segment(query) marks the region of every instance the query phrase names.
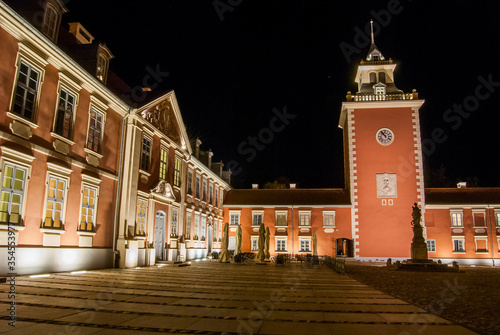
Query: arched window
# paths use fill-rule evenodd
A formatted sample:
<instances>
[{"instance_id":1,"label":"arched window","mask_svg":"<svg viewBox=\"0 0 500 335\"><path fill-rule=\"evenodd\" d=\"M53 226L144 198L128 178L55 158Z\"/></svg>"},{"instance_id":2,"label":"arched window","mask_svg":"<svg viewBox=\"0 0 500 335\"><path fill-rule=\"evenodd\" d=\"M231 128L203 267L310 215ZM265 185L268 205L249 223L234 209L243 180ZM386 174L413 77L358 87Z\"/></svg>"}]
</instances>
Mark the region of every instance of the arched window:
<instances>
[{"instance_id":1,"label":"arched window","mask_svg":"<svg viewBox=\"0 0 500 335\"><path fill-rule=\"evenodd\" d=\"M108 66L108 61L106 57L102 54L99 54L98 57L97 67L96 71L96 75L99 80L104 83L106 83L107 72Z\"/></svg>"},{"instance_id":2,"label":"arched window","mask_svg":"<svg viewBox=\"0 0 500 335\"><path fill-rule=\"evenodd\" d=\"M59 21L59 15L55 8L50 4L47 4L45 11L44 20L42 28L42 32L50 39L53 41L55 41L56 34L57 30L57 26Z\"/></svg>"},{"instance_id":3,"label":"arched window","mask_svg":"<svg viewBox=\"0 0 500 335\"><path fill-rule=\"evenodd\" d=\"M379 75L379 82L384 83L386 83L386 76L385 72L380 72Z\"/></svg>"},{"instance_id":4,"label":"arched window","mask_svg":"<svg viewBox=\"0 0 500 335\"><path fill-rule=\"evenodd\" d=\"M370 78L370 82L371 84L375 84L377 81L377 74L374 72L370 72L372 73L369 73Z\"/></svg>"}]
</instances>

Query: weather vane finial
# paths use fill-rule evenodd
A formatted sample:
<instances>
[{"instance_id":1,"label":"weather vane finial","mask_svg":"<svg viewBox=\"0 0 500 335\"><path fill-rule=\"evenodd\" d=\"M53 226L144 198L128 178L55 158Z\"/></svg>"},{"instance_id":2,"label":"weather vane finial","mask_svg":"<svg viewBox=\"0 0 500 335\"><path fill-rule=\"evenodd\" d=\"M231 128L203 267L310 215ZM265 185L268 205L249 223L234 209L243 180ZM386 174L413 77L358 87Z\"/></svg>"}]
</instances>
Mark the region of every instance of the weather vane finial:
<instances>
[{"instance_id":1,"label":"weather vane finial","mask_svg":"<svg viewBox=\"0 0 500 335\"><path fill-rule=\"evenodd\" d=\"M371 18L370 22L371 26L371 43L374 44L374 40L373 25L373 21Z\"/></svg>"}]
</instances>

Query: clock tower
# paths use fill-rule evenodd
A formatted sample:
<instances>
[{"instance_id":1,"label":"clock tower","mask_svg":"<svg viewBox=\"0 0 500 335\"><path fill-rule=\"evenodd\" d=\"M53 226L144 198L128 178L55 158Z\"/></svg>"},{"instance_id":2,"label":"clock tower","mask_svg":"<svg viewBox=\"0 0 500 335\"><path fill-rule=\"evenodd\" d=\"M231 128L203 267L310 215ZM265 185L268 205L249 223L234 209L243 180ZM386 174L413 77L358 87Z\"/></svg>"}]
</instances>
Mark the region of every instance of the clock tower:
<instances>
[{"instance_id":1,"label":"clock tower","mask_svg":"<svg viewBox=\"0 0 500 335\"><path fill-rule=\"evenodd\" d=\"M424 197L424 186L419 118L419 109L424 101L419 99L415 89L410 93L405 93L396 87L394 79L395 64L392 59L386 59L375 45L372 27L371 44L367 57L360 62L355 80L359 87L355 94L348 92L347 101L342 104L339 126L344 132L345 183L351 197L351 226L354 243L354 257L361 259L368 259L394 257L410 258L410 247L412 238L411 219L412 204L417 203L423 212Z\"/></svg>"}]
</instances>

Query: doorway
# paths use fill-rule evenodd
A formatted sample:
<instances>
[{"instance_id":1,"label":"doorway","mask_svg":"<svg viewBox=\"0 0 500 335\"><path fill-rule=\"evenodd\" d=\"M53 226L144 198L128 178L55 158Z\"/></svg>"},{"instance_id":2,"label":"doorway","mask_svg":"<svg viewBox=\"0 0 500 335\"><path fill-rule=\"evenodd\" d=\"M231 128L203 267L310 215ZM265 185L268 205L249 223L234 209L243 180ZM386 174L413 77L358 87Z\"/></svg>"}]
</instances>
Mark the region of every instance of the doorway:
<instances>
[{"instance_id":1,"label":"doorway","mask_svg":"<svg viewBox=\"0 0 500 335\"><path fill-rule=\"evenodd\" d=\"M156 214L155 221L154 242L154 246L155 250L156 260L165 260L165 236L166 218L166 214L162 211L157 211Z\"/></svg>"}]
</instances>

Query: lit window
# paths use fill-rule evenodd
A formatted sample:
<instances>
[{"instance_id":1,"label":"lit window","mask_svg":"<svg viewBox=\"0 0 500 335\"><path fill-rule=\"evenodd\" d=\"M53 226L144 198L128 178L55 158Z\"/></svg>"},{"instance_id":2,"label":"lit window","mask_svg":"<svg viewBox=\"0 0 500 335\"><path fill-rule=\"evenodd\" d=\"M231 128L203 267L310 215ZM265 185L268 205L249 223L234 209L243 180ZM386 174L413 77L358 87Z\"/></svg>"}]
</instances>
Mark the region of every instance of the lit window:
<instances>
[{"instance_id":1,"label":"lit window","mask_svg":"<svg viewBox=\"0 0 500 335\"><path fill-rule=\"evenodd\" d=\"M177 236L178 218L178 211L175 207L172 211L172 215L171 230L171 236Z\"/></svg>"},{"instance_id":2,"label":"lit window","mask_svg":"<svg viewBox=\"0 0 500 335\"><path fill-rule=\"evenodd\" d=\"M276 226L287 226L287 217L286 213L277 213L276 216Z\"/></svg>"},{"instance_id":3,"label":"lit window","mask_svg":"<svg viewBox=\"0 0 500 335\"><path fill-rule=\"evenodd\" d=\"M87 143L87 148L95 152L99 153L101 145L101 139L103 120L103 114L92 109L90 113L90 117L89 128Z\"/></svg>"},{"instance_id":4,"label":"lit window","mask_svg":"<svg viewBox=\"0 0 500 335\"><path fill-rule=\"evenodd\" d=\"M160 153L160 171L159 175L161 179L166 180L167 174L167 165L168 153L166 149L165 148L161 148Z\"/></svg>"},{"instance_id":5,"label":"lit window","mask_svg":"<svg viewBox=\"0 0 500 335\"><path fill-rule=\"evenodd\" d=\"M198 200L200 197L200 186L201 188L200 182L200 178L198 175L196 178L196 194L195 196Z\"/></svg>"},{"instance_id":6,"label":"lit window","mask_svg":"<svg viewBox=\"0 0 500 335\"><path fill-rule=\"evenodd\" d=\"M180 187L180 176L181 162L179 158L176 158L175 160L174 173L174 186L179 187Z\"/></svg>"},{"instance_id":7,"label":"lit window","mask_svg":"<svg viewBox=\"0 0 500 335\"><path fill-rule=\"evenodd\" d=\"M46 212L45 218L42 225L44 229L45 228L63 229L63 215L64 205L66 186L66 180L53 176L49 176L47 199Z\"/></svg>"},{"instance_id":8,"label":"lit window","mask_svg":"<svg viewBox=\"0 0 500 335\"><path fill-rule=\"evenodd\" d=\"M456 252L465 252L464 241L464 239L453 239L453 251Z\"/></svg>"},{"instance_id":9,"label":"lit window","mask_svg":"<svg viewBox=\"0 0 500 335\"><path fill-rule=\"evenodd\" d=\"M253 216L253 220L252 225L255 226L260 226L263 222L263 214L261 213L254 213Z\"/></svg>"},{"instance_id":10,"label":"lit window","mask_svg":"<svg viewBox=\"0 0 500 335\"><path fill-rule=\"evenodd\" d=\"M146 216L147 207L147 203L145 200L141 200L139 199L137 203L137 207L136 224L135 234L138 236L145 236Z\"/></svg>"},{"instance_id":11,"label":"lit window","mask_svg":"<svg viewBox=\"0 0 500 335\"><path fill-rule=\"evenodd\" d=\"M299 213L299 226L310 226L310 213Z\"/></svg>"},{"instance_id":12,"label":"lit window","mask_svg":"<svg viewBox=\"0 0 500 335\"><path fill-rule=\"evenodd\" d=\"M334 217L335 219L335 213L329 212L324 212L323 215L324 223L323 221L323 226L326 227L333 227L335 226L335 222Z\"/></svg>"},{"instance_id":13,"label":"lit window","mask_svg":"<svg viewBox=\"0 0 500 335\"><path fill-rule=\"evenodd\" d=\"M202 198L202 201L206 201L207 187L207 181L205 180L203 180Z\"/></svg>"},{"instance_id":14,"label":"lit window","mask_svg":"<svg viewBox=\"0 0 500 335\"><path fill-rule=\"evenodd\" d=\"M7 223L20 226L21 222L22 213L21 213L23 201L25 184L26 173L27 173L26 169L9 164L5 164L3 168L3 173L0 203L0 223Z\"/></svg>"},{"instance_id":15,"label":"lit window","mask_svg":"<svg viewBox=\"0 0 500 335\"><path fill-rule=\"evenodd\" d=\"M149 171L150 159L151 145L151 141L148 137L144 137L142 142L141 163L141 170L148 172Z\"/></svg>"},{"instance_id":16,"label":"lit window","mask_svg":"<svg viewBox=\"0 0 500 335\"><path fill-rule=\"evenodd\" d=\"M55 133L68 139L72 136L72 131L74 111L75 101L75 96L64 89L61 89L60 92L58 109L56 114Z\"/></svg>"},{"instance_id":17,"label":"lit window","mask_svg":"<svg viewBox=\"0 0 500 335\"><path fill-rule=\"evenodd\" d=\"M374 86L374 94L379 95L385 95L386 93L386 87L381 85L379 86Z\"/></svg>"},{"instance_id":18,"label":"lit window","mask_svg":"<svg viewBox=\"0 0 500 335\"><path fill-rule=\"evenodd\" d=\"M454 227L463 227L462 214L463 213L453 212L451 214L451 226Z\"/></svg>"},{"instance_id":19,"label":"lit window","mask_svg":"<svg viewBox=\"0 0 500 335\"><path fill-rule=\"evenodd\" d=\"M95 231L94 226L96 205L97 189L92 187L84 186L83 189L82 205L81 214L81 218L79 228L80 231L91 231L91 232Z\"/></svg>"},{"instance_id":20,"label":"lit window","mask_svg":"<svg viewBox=\"0 0 500 335\"><path fill-rule=\"evenodd\" d=\"M430 252L435 252L436 250L436 244L435 240L426 240L427 246L427 251Z\"/></svg>"},{"instance_id":21,"label":"lit window","mask_svg":"<svg viewBox=\"0 0 500 335\"><path fill-rule=\"evenodd\" d=\"M230 225L239 225L239 220L240 214L230 214Z\"/></svg>"},{"instance_id":22,"label":"lit window","mask_svg":"<svg viewBox=\"0 0 500 335\"><path fill-rule=\"evenodd\" d=\"M194 239L197 240L198 240L199 226L200 217L197 214L195 217L194 234Z\"/></svg>"},{"instance_id":23,"label":"lit window","mask_svg":"<svg viewBox=\"0 0 500 335\"><path fill-rule=\"evenodd\" d=\"M55 41L56 33L59 20L59 16L57 12L53 6L48 4L47 5L45 11L44 19L42 29L42 33L44 33L47 37L53 41Z\"/></svg>"},{"instance_id":24,"label":"lit window","mask_svg":"<svg viewBox=\"0 0 500 335\"><path fill-rule=\"evenodd\" d=\"M192 215L191 213L187 213L186 216L186 231L185 235L188 240L191 238L191 227Z\"/></svg>"},{"instance_id":25,"label":"lit window","mask_svg":"<svg viewBox=\"0 0 500 335\"><path fill-rule=\"evenodd\" d=\"M287 250L286 239L282 238L277 238L276 241L276 251L279 252L286 252Z\"/></svg>"},{"instance_id":26,"label":"lit window","mask_svg":"<svg viewBox=\"0 0 500 335\"><path fill-rule=\"evenodd\" d=\"M252 236L251 239L251 251L258 251L258 241L259 237L257 236Z\"/></svg>"},{"instance_id":27,"label":"lit window","mask_svg":"<svg viewBox=\"0 0 500 335\"><path fill-rule=\"evenodd\" d=\"M40 73L32 67L21 61L19 69L15 95L13 109L13 113L17 114L22 117L33 122L38 90L39 81L40 77Z\"/></svg>"},{"instance_id":28,"label":"lit window","mask_svg":"<svg viewBox=\"0 0 500 335\"><path fill-rule=\"evenodd\" d=\"M99 80L104 83L106 83L107 72L108 68L108 60L103 54L99 54L98 57L97 67L96 71L96 75Z\"/></svg>"},{"instance_id":29,"label":"lit window","mask_svg":"<svg viewBox=\"0 0 500 335\"><path fill-rule=\"evenodd\" d=\"M189 195L192 195L193 192L192 191L193 175L193 171L189 170L188 173L188 191L187 191Z\"/></svg>"}]
</instances>

